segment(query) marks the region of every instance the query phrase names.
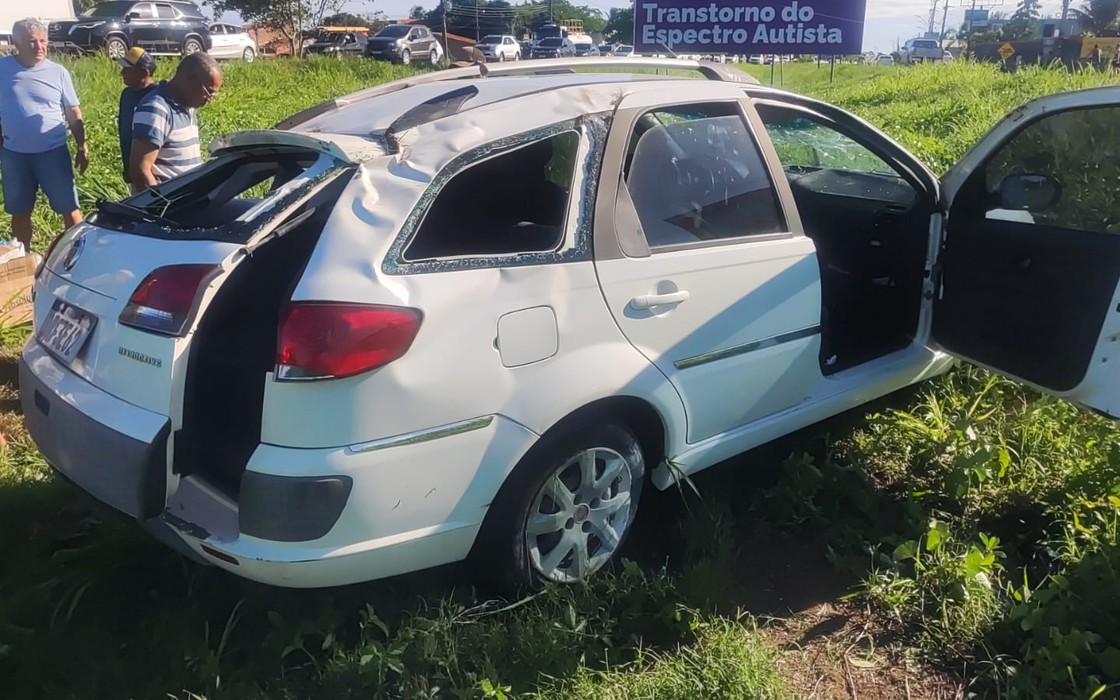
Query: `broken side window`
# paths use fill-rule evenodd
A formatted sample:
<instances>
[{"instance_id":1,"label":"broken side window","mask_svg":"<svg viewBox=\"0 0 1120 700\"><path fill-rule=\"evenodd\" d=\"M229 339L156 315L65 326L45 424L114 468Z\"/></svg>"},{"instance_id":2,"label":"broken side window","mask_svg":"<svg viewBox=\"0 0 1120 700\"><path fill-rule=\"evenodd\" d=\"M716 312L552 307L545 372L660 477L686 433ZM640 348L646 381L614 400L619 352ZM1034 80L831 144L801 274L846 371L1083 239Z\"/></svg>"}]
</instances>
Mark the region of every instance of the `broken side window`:
<instances>
[{"instance_id":1,"label":"broken side window","mask_svg":"<svg viewBox=\"0 0 1120 700\"><path fill-rule=\"evenodd\" d=\"M564 241L566 215L578 158L580 134L572 129L503 151L471 165L452 176L436 196L404 253L407 262L455 257L507 255L556 251Z\"/></svg>"}]
</instances>

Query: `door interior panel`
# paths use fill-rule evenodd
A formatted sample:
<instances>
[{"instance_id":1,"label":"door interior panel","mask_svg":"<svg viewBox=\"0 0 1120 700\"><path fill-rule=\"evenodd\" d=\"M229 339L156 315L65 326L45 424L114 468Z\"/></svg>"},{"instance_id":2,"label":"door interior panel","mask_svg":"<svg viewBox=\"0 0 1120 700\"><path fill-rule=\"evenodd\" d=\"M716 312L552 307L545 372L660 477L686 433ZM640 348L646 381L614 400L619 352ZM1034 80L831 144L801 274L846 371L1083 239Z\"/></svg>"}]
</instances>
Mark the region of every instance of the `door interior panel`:
<instances>
[{"instance_id":1,"label":"door interior panel","mask_svg":"<svg viewBox=\"0 0 1120 700\"><path fill-rule=\"evenodd\" d=\"M901 186L896 194L877 186L883 198L856 197L836 187L822 187L821 176L833 179L859 176L876 179L887 185L897 180L881 176L822 169L807 175L789 171L789 180L807 236L814 241L820 262L825 333L822 344L822 369L828 374L852 367L908 345L915 334L920 309L924 237L912 233L928 227L929 208L914 201L914 189ZM806 176L815 179L810 183L801 182Z\"/></svg>"},{"instance_id":2,"label":"door interior panel","mask_svg":"<svg viewBox=\"0 0 1120 700\"><path fill-rule=\"evenodd\" d=\"M1061 392L1076 388L1085 375L1120 278L1120 235L1079 231L1034 224L959 215L951 219L943 255L942 294L935 304L934 336L945 349L1036 384Z\"/></svg>"}]
</instances>

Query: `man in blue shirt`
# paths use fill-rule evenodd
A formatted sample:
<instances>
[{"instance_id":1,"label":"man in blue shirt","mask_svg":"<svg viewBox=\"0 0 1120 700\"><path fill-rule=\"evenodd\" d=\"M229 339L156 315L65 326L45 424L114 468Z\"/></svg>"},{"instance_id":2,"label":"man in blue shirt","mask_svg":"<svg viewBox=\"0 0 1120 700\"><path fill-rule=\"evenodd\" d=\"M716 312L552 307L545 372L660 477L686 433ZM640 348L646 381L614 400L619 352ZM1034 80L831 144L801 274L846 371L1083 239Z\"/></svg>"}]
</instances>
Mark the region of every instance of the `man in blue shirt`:
<instances>
[{"instance_id":1,"label":"man in blue shirt","mask_svg":"<svg viewBox=\"0 0 1120 700\"><path fill-rule=\"evenodd\" d=\"M12 215L12 232L30 253L32 233L31 218L38 189L43 190L52 209L63 215L67 229L82 220L67 143L67 128L73 134L77 148L74 164L82 174L88 165L88 150L79 102L67 69L47 59L46 28L37 19L26 19L14 23L12 37L18 54L0 58L0 173L5 212Z\"/></svg>"},{"instance_id":2,"label":"man in blue shirt","mask_svg":"<svg viewBox=\"0 0 1120 700\"><path fill-rule=\"evenodd\" d=\"M156 59L142 48L135 45L123 56L118 59L125 88L121 93L119 102L118 123L119 142L121 154L122 170L125 180L135 194L135 187L131 186L129 171L131 144L133 136L133 121L135 109L139 103L155 86L153 76L156 69Z\"/></svg>"},{"instance_id":3,"label":"man in blue shirt","mask_svg":"<svg viewBox=\"0 0 1120 700\"><path fill-rule=\"evenodd\" d=\"M172 80L161 82L141 100L134 112L129 174L132 185L138 192L171 179L201 164L202 160L196 110L210 102L218 93L222 85L222 73L216 61L206 53L198 52L181 59Z\"/></svg>"}]
</instances>

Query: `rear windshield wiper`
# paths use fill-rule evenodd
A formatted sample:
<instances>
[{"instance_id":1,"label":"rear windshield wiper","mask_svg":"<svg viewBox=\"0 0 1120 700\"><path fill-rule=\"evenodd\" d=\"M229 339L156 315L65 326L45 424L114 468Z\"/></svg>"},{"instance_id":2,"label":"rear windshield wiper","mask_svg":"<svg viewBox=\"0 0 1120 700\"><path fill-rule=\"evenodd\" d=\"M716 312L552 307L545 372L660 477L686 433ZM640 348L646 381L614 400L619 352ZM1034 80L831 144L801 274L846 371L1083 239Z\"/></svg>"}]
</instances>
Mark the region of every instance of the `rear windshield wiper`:
<instances>
[{"instance_id":1,"label":"rear windshield wiper","mask_svg":"<svg viewBox=\"0 0 1120 700\"><path fill-rule=\"evenodd\" d=\"M179 227L178 223L174 221L150 212L144 209L120 202L115 202L108 200L99 200L96 206L98 210L106 214L120 216L147 221L169 227Z\"/></svg>"}]
</instances>

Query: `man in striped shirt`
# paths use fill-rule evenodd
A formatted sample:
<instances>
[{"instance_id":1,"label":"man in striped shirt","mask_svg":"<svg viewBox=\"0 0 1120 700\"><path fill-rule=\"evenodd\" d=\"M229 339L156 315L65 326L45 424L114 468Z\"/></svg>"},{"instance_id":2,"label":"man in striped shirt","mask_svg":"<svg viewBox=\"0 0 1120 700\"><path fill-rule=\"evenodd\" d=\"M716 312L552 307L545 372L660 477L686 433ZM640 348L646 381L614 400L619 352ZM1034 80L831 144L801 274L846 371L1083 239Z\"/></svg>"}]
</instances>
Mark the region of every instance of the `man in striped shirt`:
<instances>
[{"instance_id":1,"label":"man in striped shirt","mask_svg":"<svg viewBox=\"0 0 1120 700\"><path fill-rule=\"evenodd\" d=\"M220 90L222 83L222 74L215 60L206 54L199 51L182 59L172 80L162 81L141 100L134 111L129 171L130 179L136 192L164 182L201 164L202 159L196 110L209 103Z\"/></svg>"}]
</instances>

